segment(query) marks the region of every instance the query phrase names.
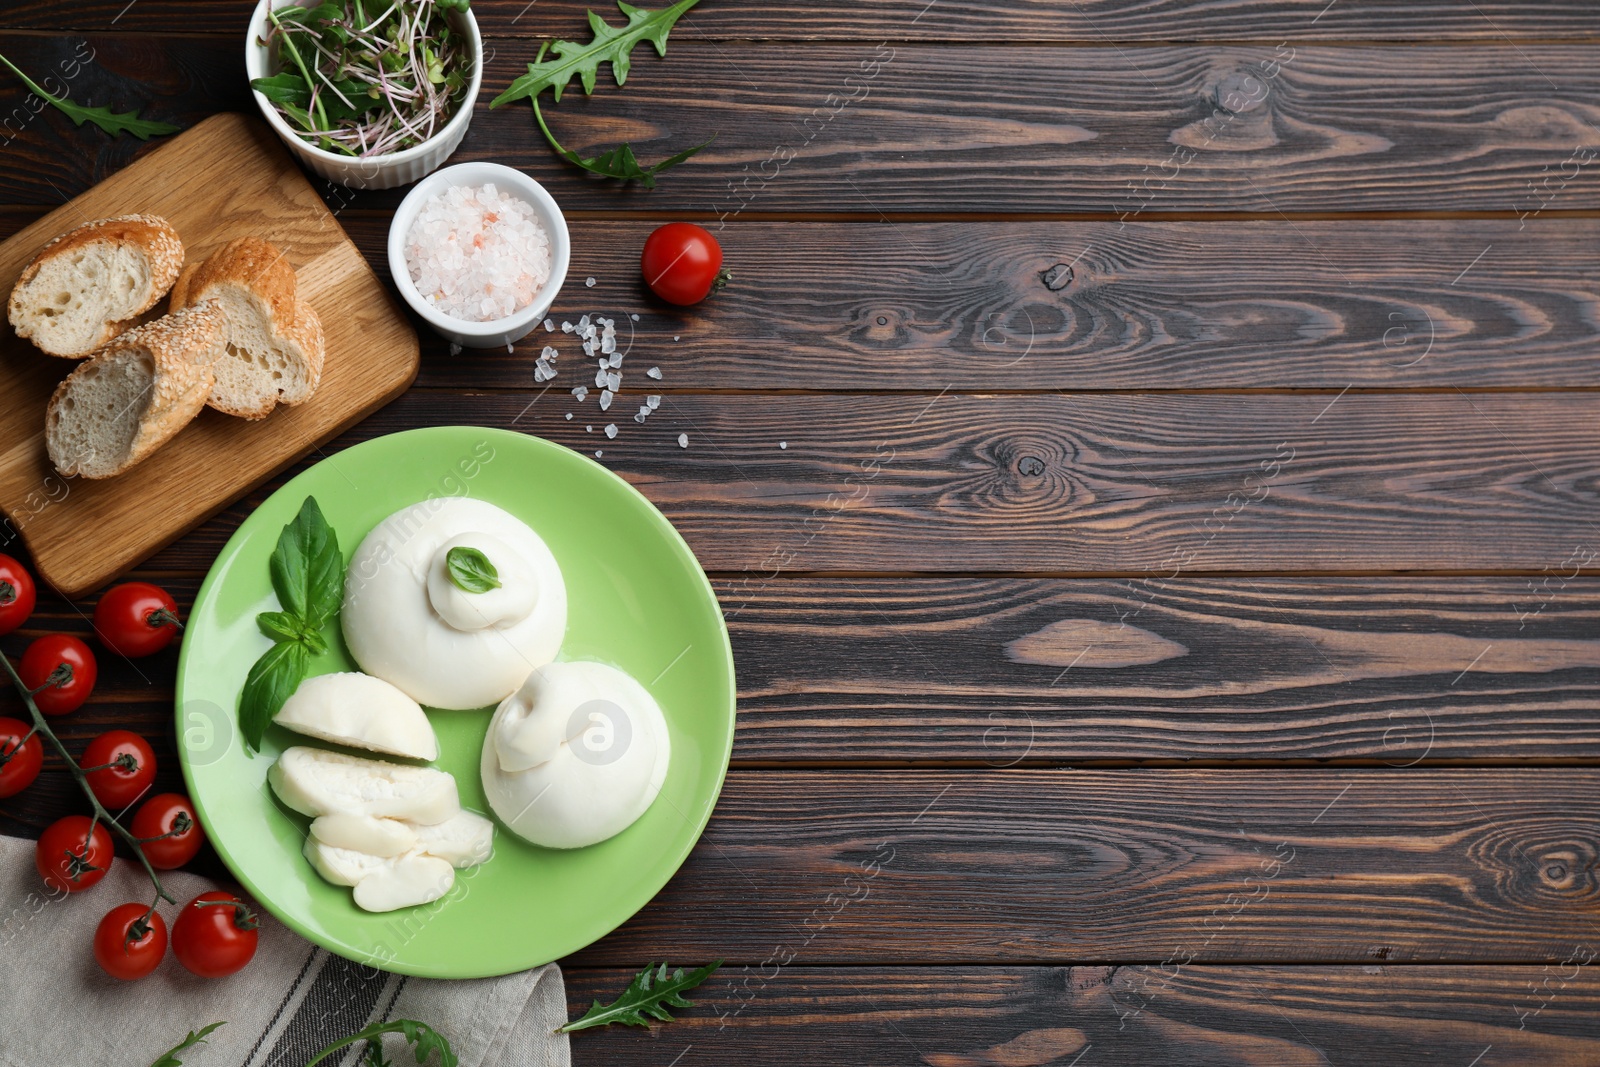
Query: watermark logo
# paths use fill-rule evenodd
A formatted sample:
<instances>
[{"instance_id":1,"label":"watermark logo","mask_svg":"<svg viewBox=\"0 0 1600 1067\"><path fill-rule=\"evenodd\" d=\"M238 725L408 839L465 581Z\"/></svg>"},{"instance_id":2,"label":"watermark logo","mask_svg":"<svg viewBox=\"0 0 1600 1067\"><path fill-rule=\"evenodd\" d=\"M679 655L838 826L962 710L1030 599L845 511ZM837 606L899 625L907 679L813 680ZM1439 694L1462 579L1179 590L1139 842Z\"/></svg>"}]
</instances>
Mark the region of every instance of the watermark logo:
<instances>
[{"instance_id":1,"label":"watermark logo","mask_svg":"<svg viewBox=\"0 0 1600 1067\"><path fill-rule=\"evenodd\" d=\"M593 699L580 704L572 711L567 724L566 736L573 739L568 748L579 760L594 766L604 766L616 762L628 751L633 739L633 727L631 719L625 709L609 700Z\"/></svg>"},{"instance_id":2,"label":"watermark logo","mask_svg":"<svg viewBox=\"0 0 1600 1067\"><path fill-rule=\"evenodd\" d=\"M203 767L213 765L231 750L234 736L233 715L213 702L201 699L185 701L179 713L178 730L191 767Z\"/></svg>"}]
</instances>

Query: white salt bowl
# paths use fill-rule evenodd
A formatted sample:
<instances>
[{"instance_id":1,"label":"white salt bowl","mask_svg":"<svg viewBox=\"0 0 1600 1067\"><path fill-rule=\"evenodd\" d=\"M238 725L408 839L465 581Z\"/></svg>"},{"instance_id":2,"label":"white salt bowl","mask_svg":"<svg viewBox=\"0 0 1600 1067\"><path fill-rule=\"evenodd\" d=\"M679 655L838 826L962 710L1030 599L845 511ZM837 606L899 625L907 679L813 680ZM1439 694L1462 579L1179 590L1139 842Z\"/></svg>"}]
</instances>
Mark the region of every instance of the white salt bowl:
<instances>
[{"instance_id":1,"label":"white salt bowl","mask_svg":"<svg viewBox=\"0 0 1600 1067\"><path fill-rule=\"evenodd\" d=\"M570 259L569 234L562 211L543 186L517 169L489 162L470 162L447 167L424 178L402 201L391 220L387 248L390 270L401 296L437 333L457 344L475 349L507 346L527 335L548 312L565 279ZM489 183L530 205L550 238L551 274L530 305L509 317L486 322L474 322L445 315L422 297L411 277L404 255L405 240L424 203L452 186L481 186Z\"/></svg>"},{"instance_id":2,"label":"white salt bowl","mask_svg":"<svg viewBox=\"0 0 1600 1067\"><path fill-rule=\"evenodd\" d=\"M273 104L260 91L251 92L265 119L292 152L309 170L328 180L358 190L395 188L422 178L442 166L464 139L482 82L483 52L481 35L471 9L448 13L454 28L464 34L472 70L466 93L455 113L436 134L420 144L398 152L369 158L358 158L317 148L297 135ZM287 6L293 0L259 0L250 21L246 42L245 65L249 80L269 76L269 50L262 42L272 29L267 10Z\"/></svg>"}]
</instances>

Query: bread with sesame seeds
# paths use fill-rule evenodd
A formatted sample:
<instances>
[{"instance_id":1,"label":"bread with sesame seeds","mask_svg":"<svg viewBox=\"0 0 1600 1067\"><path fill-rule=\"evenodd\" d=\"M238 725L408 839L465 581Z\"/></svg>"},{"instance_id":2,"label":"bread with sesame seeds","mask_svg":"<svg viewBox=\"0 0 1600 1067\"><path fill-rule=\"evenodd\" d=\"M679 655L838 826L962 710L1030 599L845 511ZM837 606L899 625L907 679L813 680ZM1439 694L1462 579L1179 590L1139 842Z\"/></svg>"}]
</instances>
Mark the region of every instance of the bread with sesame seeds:
<instances>
[{"instance_id":1,"label":"bread with sesame seeds","mask_svg":"<svg viewBox=\"0 0 1600 1067\"><path fill-rule=\"evenodd\" d=\"M208 405L229 414L250 419L265 418L277 404L296 405L312 397L320 381L324 357L323 329L313 308L297 297L295 271L276 247L263 239L250 237L233 240L197 265L183 272L172 289L171 306L176 309L201 300L219 302L229 324L225 355L214 366L216 381Z\"/></svg>"},{"instance_id":2,"label":"bread with sesame seeds","mask_svg":"<svg viewBox=\"0 0 1600 1067\"><path fill-rule=\"evenodd\" d=\"M172 225L158 215L136 214L93 221L57 237L44 247L22 273L8 300L8 318L16 333L52 356L80 359L134 326L139 316L153 307L170 290L184 263L183 245Z\"/></svg>"},{"instance_id":3,"label":"bread with sesame seeds","mask_svg":"<svg viewBox=\"0 0 1600 1067\"><path fill-rule=\"evenodd\" d=\"M203 409L215 382L213 367L222 358L227 332L226 316L218 304L206 302L175 312L119 336L93 354L61 382L47 406L45 435L48 457L61 475L97 479L113 477L136 465L186 426Z\"/></svg>"}]
</instances>

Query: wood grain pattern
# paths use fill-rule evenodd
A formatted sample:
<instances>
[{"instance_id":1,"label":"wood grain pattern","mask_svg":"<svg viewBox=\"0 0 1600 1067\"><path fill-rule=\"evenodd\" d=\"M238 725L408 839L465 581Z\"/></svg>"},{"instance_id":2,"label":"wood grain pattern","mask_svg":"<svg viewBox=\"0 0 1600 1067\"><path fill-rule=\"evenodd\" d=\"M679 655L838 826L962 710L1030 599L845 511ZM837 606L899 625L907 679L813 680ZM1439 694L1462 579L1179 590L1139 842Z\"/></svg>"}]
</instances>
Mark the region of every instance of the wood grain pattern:
<instances>
[{"instance_id":1,"label":"wood grain pattern","mask_svg":"<svg viewBox=\"0 0 1600 1067\"><path fill-rule=\"evenodd\" d=\"M1465 1067L1492 1046L1480 1063L1511 1067L1600 1063L1600 979L1581 961L1595 953L1593 939L1561 959L1538 967L1347 966L1343 967L1150 966L839 968L805 966L727 967L693 995L696 1004L670 1026L641 1031L619 1027L573 1035L573 1061L629 1067L661 1067L687 1047L684 1064L755 1065L812 1062L817 1049L848 1050L849 1062L924 1067L1033 1067L1079 1060L1081 1067L1149 1067L1154 1064L1266 1067L1435 1063ZM609 1002L632 976L622 969L568 968L564 973L572 1017L582 1013L593 999Z\"/></svg>"},{"instance_id":2,"label":"wood grain pattern","mask_svg":"<svg viewBox=\"0 0 1600 1067\"><path fill-rule=\"evenodd\" d=\"M1544 962L1565 959L1576 944L1595 945L1594 911L1600 894L1600 770L1410 769L1326 772L1137 770L1123 771L734 771L701 843L668 887L628 924L574 958L574 963L624 966L648 958L687 961L722 957L754 967L778 958L817 965L867 959L883 963L1112 961L1153 964L1180 962Z\"/></svg>"},{"instance_id":3,"label":"wood grain pattern","mask_svg":"<svg viewBox=\"0 0 1600 1067\"><path fill-rule=\"evenodd\" d=\"M1600 458L1600 398L1587 394L1066 395L1062 396L668 396L643 428L630 418L651 385L635 364L613 409L602 414L593 396L579 406L566 391L577 373L566 365L545 393L475 395L414 391L342 437L335 447L413 426L470 423L523 430L593 454L642 490L682 531L706 569L764 575L810 571L1012 572L1128 575L1147 594L1179 575L1221 571L1280 572L1521 570L1537 574L1598 538L1592 520ZM151 564L162 570L202 570L259 495L250 495ZM608 442L601 431L614 420L620 436Z\"/></svg>"},{"instance_id":4,"label":"wood grain pattern","mask_svg":"<svg viewBox=\"0 0 1600 1067\"><path fill-rule=\"evenodd\" d=\"M246 490L404 391L415 377L419 359L416 336L366 263L264 124L241 116L223 115L209 120L24 229L0 247L0 291L9 292L22 270L48 240L88 220L146 211L165 216L184 239L186 256L195 262L235 237L254 236L272 240L296 270L299 295L322 319L328 355L318 395L305 404L251 423L207 409L169 443L122 477L100 481L60 478L44 453L44 411L52 391L75 363L45 356L7 330L0 352L7 387L0 394L0 503L13 529L29 547L39 579L73 596L96 588L200 522Z\"/></svg>"},{"instance_id":5,"label":"wood grain pattern","mask_svg":"<svg viewBox=\"0 0 1600 1067\"><path fill-rule=\"evenodd\" d=\"M604 309L644 357L671 360L666 389L957 390L1501 387L1575 388L1600 386L1599 220L1529 221L1300 222L1116 223L731 223L718 234L735 281L703 309L676 309L647 294L636 268L648 221L584 221L573 252L572 279L552 310L555 323ZM572 340L535 331L509 357L504 351L446 354L443 340L422 329L425 357L419 385L457 389L524 388L533 382L534 362L548 342L578 355ZM373 263L383 263L388 214L351 209L339 219Z\"/></svg>"},{"instance_id":6,"label":"wood grain pattern","mask_svg":"<svg viewBox=\"0 0 1600 1067\"><path fill-rule=\"evenodd\" d=\"M485 92L457 160L488 158L528 170L569 210L643 210L731 217L741 214L842 212L868 219L905 212L1096 214L1121 220L1165 213L1411 211L1486 211L1533 217L1600 208L1600 136L1594 132L1600 75L1585 46L1503 44L1473 48L1262 46L1121 48L897 44L750 44L733 64L716 42L684 40L666 63L640 59L625 91L570 98L550 119L568 147L585 152L628 138L648 161L717 134L716 142L651 192L594 181L552 156L523 105L489 111ZM187 124L220 107L252 108L234 41L130 35L87 40L102 55L72 85L87 99L100 99L102 66L114 92L154 101L151 114ZM137 143L114 141L52 114L28 122L8 149L30 164L5 171L0 203L57 203L131 156ZM508 85L534 53L532 41L509 41L489 59L486 85ZM11 80L0 84L0 116L24 105L25 91ZM71 55L76 39L46 38L44 66ZM0 50L39 46L39 38L0 34ZM153 87L126 78L129 68L158 70ZM400 194L372 194L361 203L392 208Z\"/></svg>"},{"instance_id":7,"label":"wood grain pattern","mask_svg":"<svg viewBox=\"0 0 1600 1067\"><path fill-rule=\"evenodd\" d=\"M1285 3L1280 0L1077 0L1066 8L1018 0L926 4L924 0L816 0L805 5L703 4L683 21L675 39L699 37L759 39L1057 41L1063 42L1229 40L1424 40L1459 39L1492 41L1600 37L1600 18L1582 0L1479 0L1470 6L1436 0L1391 0L1358 4ZM12 0L0 17L0 29L164 32L193 18L193 8L181 0L86 0L68 5L46 0ZM617 22L612 4L592 0L475 0L472 6L483 33L581 37L586 9L592 8ZM247 24L253 0L206 0L208 26L221 30Z\"/></svg>"}]
</instances>

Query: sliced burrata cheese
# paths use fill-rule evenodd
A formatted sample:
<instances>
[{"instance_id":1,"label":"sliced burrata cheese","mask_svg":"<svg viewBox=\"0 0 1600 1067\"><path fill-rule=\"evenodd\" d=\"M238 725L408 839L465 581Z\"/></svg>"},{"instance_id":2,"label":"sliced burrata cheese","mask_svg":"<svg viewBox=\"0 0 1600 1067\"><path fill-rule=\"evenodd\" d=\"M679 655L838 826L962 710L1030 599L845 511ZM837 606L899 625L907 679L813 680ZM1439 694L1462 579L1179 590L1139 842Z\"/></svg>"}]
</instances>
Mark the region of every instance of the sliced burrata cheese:
<instances>
[{"instance_id":1,"label":"sliced burrata cheese","mask_svg":"<svg viewBox=\"0 0 1600 1067\"><path fill-rule=\"evenodd\" d=\"M331 884L353 887L355 904L367 911L384 912L428 903L445 895L453 885L455 868L447 861L415 851L388 858L374 856L358 851L331 846L311 837L306 840L304 853L315 870Z\"/></svg>"},{"instance_id":2,"label":"sliced burrata cheese","mask_svg":"<svg viewBox=\"0 0 1600 1067\"><path fill-rule=\"evenodd\" d=\"M445 895L454 884L455 868L445 860L419 853L413 853L383 862L388 865L362 878L354 887L353 898L358 907L370 912L385 912L432 902Z\"/></svg>"},{"instance_id":3,"label":"sliced burrata cheese","mask_svg":"<svg viewBox=\"0 0 1600 1067\"><path fill-rule=\"evenodd\" d=\"M311 837L332 847L357 851L380 857L395 857L418 847L417 824L397 820L364 815L332 814L313 819L310 828ZM450 826L462 812L439 826Z\"/></svg>"},{"instance_id":4,"label":"sliced burrata cheese","mask_svg":"<svg viewBox=\"0 0 1600 1067\"><path fill-rule=\"evenodd\" d=\"M396 756L430 761L438 758L439 746L432 727L419 704L391 683L361 672L343 672L311 677L302 682L274 718L274 723L313 738Z\"/></svg>"},{"instance_id":5,"label":"sliced burrata cheese","mask_svg":"<svg viewBox=\"0 0 1600 1067\"><path fill-rule=\"evenodd\" d=\"M550 662L558 652L566 629L567 595L560 568L545 542L522 521L490 503L466 498L434 498L391 514L361 541L347 569L341 623L347 647L362 669L395 685L422 705L447 709L473 709L497 703L513 692L532 671ZM452 548L481 552L497 573L500 586L480 592L465 591L450 578L448 562Z\"/></svg>"},{"instance_id":6,"label":"sliced burrata cheese","mask_svg":"<svg viewBox=\"0 0 1600 1067\"><path fill-rule=\"evenodd\" d=\"M441 823L461 811L455 781L451 774L431 768L397 764L297 745L284 751L268 772L268 780L277 796L290 808L307 816L358 815L405 819L424 824Z\"/></svg>"},{"instance_id":7,"label":"sliced burrata cheese","mask_svg":"<svg viewBox=\"0 0 1600 1067\"><path fill-rule=\"evenodd\" d=\"M555 848L581 848L612 837L636 821L655 800L664 782L670 757L670 742L665 719L651 694L625 671L597 662L562 662L542 667L497 708L488 730L480 766L484 787L493 810L510 830L534 844Z\"/></svg>"},{"instance_id":8,"label":"sliced burrata cheese","mask_svg":"<svg viewBox=\"0 0 1600 1067\"><path fill-rule=\"evenodd\" d=\"M430 826L414 826L415 850L447 861L457 868L466 868L486 862L492 854L494 826L492 821L473 812L463 810L449 820Z\"/></svg>"}]
</instances>

